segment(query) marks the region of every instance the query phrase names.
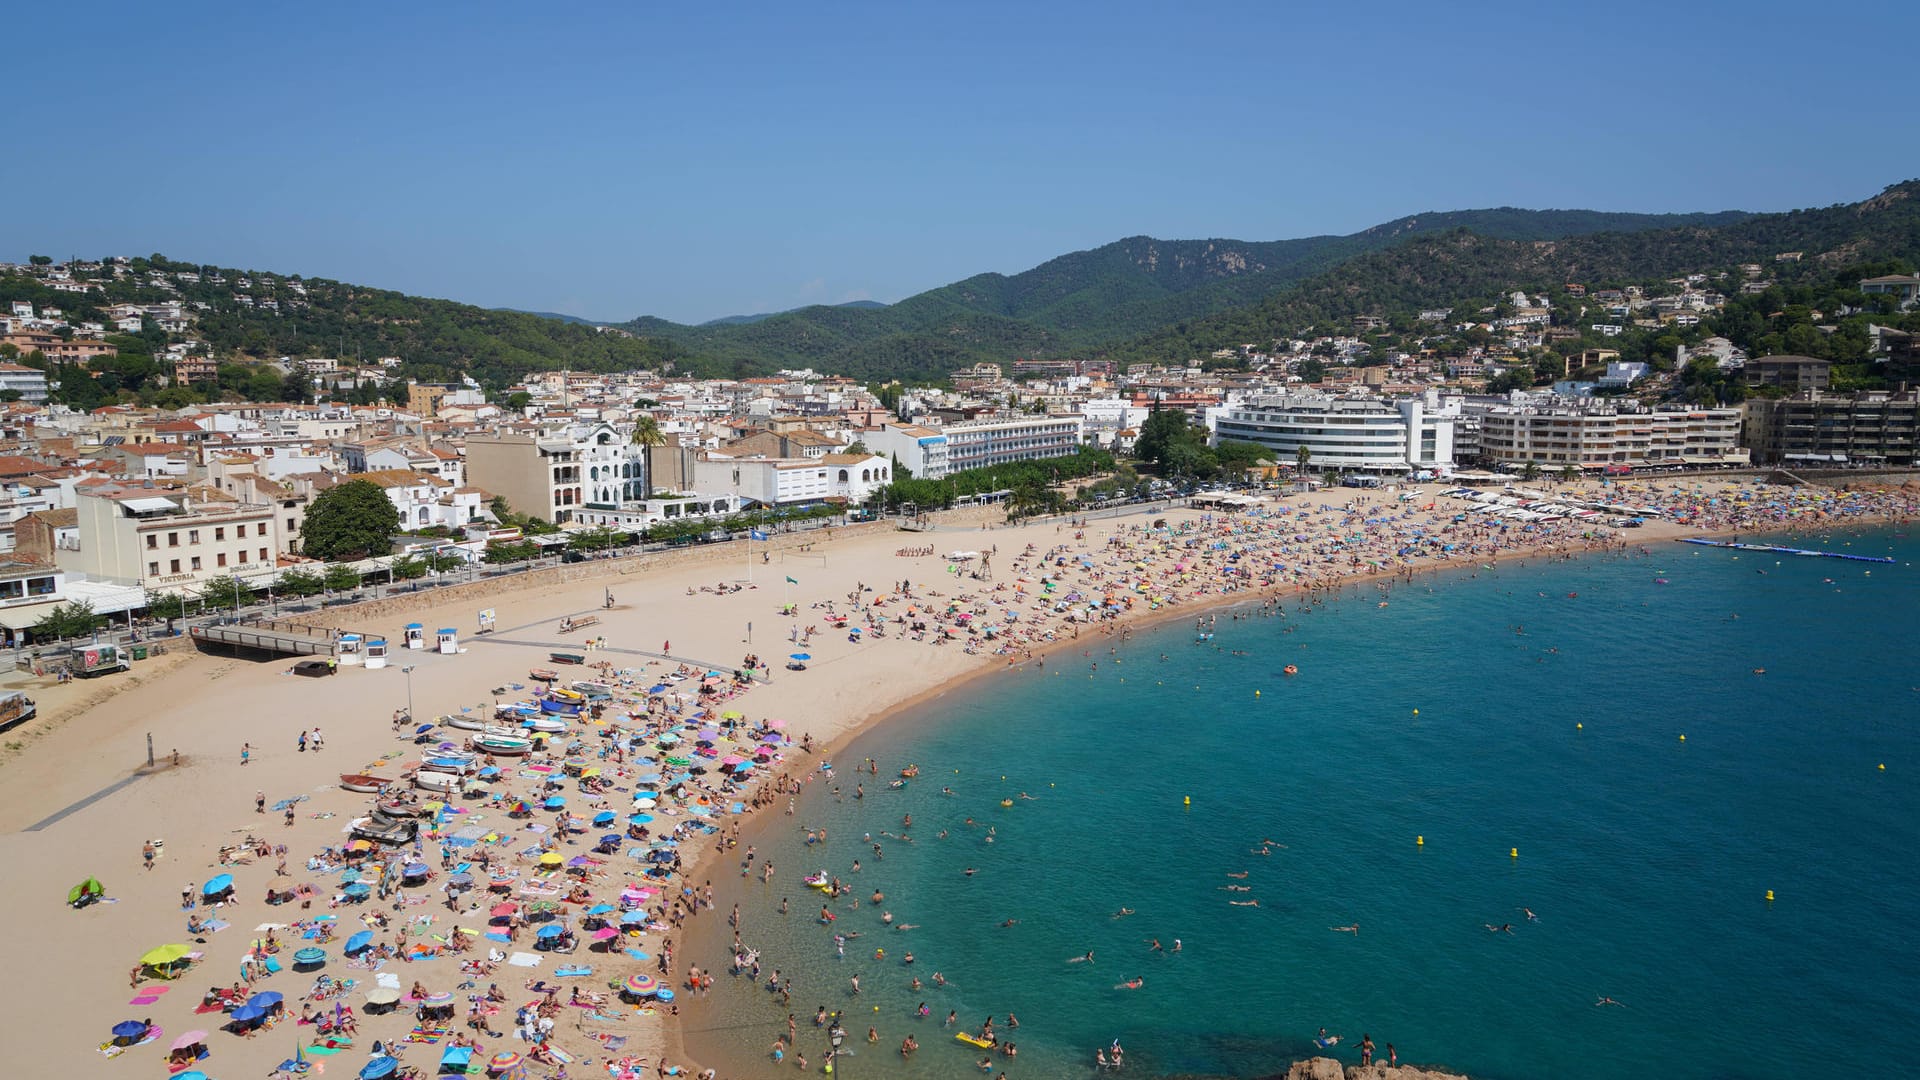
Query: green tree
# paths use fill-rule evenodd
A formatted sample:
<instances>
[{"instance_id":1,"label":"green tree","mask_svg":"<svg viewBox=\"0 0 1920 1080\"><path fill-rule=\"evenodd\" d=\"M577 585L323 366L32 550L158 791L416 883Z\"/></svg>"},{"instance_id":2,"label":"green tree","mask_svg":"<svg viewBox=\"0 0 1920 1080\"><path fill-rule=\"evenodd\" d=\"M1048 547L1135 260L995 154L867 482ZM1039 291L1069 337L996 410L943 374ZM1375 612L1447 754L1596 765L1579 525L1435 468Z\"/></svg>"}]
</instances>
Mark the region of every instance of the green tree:
<instances>
[{"instance_id":1,"label":"green tree","mask_svg":"<svg viewBox=\"0 0 1920 1080\"><path fill-rule=\"evenodd\" d=\"M323 587L332 592L349 592L359 589L362 584L362 576L359 571L348 565L341 563L334 563L327 566L322 575Z\"/></svg>"},{"instance_id":2,"label":"green tree","mask_svg":"<svg viewBox=\"0 0 1920 1080\"><path fill-rule=\"evenodd\" d=\"M489 544L482 558L488 564L501 564L531 560L539 554L539 546L531 542L521 541Z\"/></svg>"},{"instance_id":3,"label":"green tree","mask_svg":"<svg viewBox=\"0 0 1920 1080\"><path fill-rule=\"evenodd\" d=\"M1296 457L1296 467L1298 472L1304 475L1309 470L1311 459L1311 450L1309 446L1303 444L1297 448Z\"/></svg>"},{"instance_id":4,"label":"green tree","mask_svg":"<svg viewBox=\"0 0 1920 1080\"><path fill-rule=\"evenodd\" d=\"M386 551L400 523L398 512L381 488L367 480L355 480L333 487L316 497L308 511L303 532L303 552L310 557L327 560L356 559Z\"/></svg>"},{"instance_id":5,"label":"green tree","mask_svg":"<svg viewBox=\"0 0 1920 1080\"><path fill-rule=\"evenodd\" d=\"M170 592L150 596L147 612L149 617L170 620L186 616L187 600L181 594Z\"/></svg>"},{"instance_id":6,"label":"green tree","mask_svg":"<svg viewBox=\"0 0 1920 1080\"><path fill-rule=\"evenodd\" d=\"M198 593L199 597L209 609L226 610L236 609L250 602L252 598L252 589L231 575L211 579L204 583Z\"/></svg>"},{"instance_id":7,"label":"green tree","mask_svg":"<svg viewBox=\"0 0 1920 1080\"><path fill-rule=\"evenodd\" d=\"M79 600L64 604L59 604L29 627L36 640L53 640L88 636L106 620L96 614L90 602Z\"/></svg>"},{"instance_id":8,"label":"green tree","mask_svg":"<svg viewBox=\"0 0 1920 1080\"><path fill-rule=\"evenodd\" d=\"M302 568L295 568L282 573L274 587L277 594L298 597L304 597L319 594L327 588L324 578L320 573Z\"/></svg>"},{"instance_id":9,"label":"green tree","mask_svg":"<svg viewBox=\"0 0 1920 1080\"><path fill-rule=\"evenodd\" d=\"M466 559L450 551L444 550L436 550L427 553L423 558L424 563L431 572L444 574L459 569L467 565Z\"/></svg>"},{"instance_id":10,"label":"green tree","mask_svg":"<svg viewBox=\"0 0 1920 1080\"><path fill-rule=\"evenodd\" d=\"M34 254L29 256L29 263L33 266L42 267L51 265L53 261L51 257L44 255Z\"/></svg>"},{"instance_id":11,"label":"green tree","mask_svg":"<svg viewBox=\"0 0 1920 1080\"><path fill-rule=\"evenodd\" d=\"M424 577L428 570L426 563L421 559L409 555L393 560L390 565L393 580L412 580Z\"/></svg>"}]
</instances>

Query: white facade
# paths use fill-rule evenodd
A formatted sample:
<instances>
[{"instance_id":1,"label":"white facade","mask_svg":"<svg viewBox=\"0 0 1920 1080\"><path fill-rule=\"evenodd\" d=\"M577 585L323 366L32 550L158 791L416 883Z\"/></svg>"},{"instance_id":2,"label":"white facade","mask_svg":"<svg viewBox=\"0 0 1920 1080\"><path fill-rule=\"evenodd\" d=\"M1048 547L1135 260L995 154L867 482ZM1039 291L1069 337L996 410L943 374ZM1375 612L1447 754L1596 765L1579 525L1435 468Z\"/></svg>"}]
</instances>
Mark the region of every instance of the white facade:
<instances>
[{"instance_id":1,"label":"white facade","mask_svg":"<svg viewBox=\"0 0 1920 1080\"><path fill-rule=\"evenodd\" d=\"M1074 454L1081 445L1082 417L1066 417L1036 417L952 425L941 429L947 440L949 469L956 472L1022 461L1037 460Z\"/></svg>"},{"instance_id":2,"label":"white facade","mask_svg":"<svg viewBox=\"0 0 1920 1080\"><path fill-rule=\"evenodd\" d=\"M877 454L896 460L916 479L943 479L950 472L950 458L946 436L939 431L918 425L890 423L859 432L860 441Z\"/></svg>"},{"instance_id":3,"label":"white facade","mask_svg":"<svg viewBox=\"0 0 1920 1080\"><path fill-rule=\"evenodd\" d=\"M737 459L708 455L693 461L693 486L698 490L727 492L736 496L742 505L783 506L820 502L836 498L852 503L864 502L876 490L892 482L891 460L877 455L838 455L829 455L819 460L754 458Z\"/></svg>"},{"instance_id":4,"label":"white facade","mask_svg":"<svg viewBox=\"0 0 1920 1080\"><path fill-rule=\"evenodd\" d=\"M1490 462L1553 467L1599 468L1609 465L1745 464L1748 451L1738 446L1743 411L1734 408L1657 411L1621 410L1613 407L1564 405L1551 407L1491 406L1480 417L1482 458Z\"/></svg>"},{"instance_id":5,"label":"white facade","mask_svg":"<svg viewBox=\"0 0 1920 1080\"><path fill-rule=\"evenodd\" d=\"M1276 462L1294 464L1302 447L1308 451L1308 469L1331 469L1390 475L1429 470L1445 475L1454 468L1454 427L1459 414L1457 403L1441 404L1436 395L1395 400L1319 395L1279 395L1253 399L1227 408L1214 419L1215 439L1251 442L1272 448Z\"/></svg>"},{"instance_id":6,"label":"white facade","mask_svg":"<svg viewBox=\"0 0 1920 1080\"><path fill-rule=\"evenodd\" d=\"M18 392L20 401L30 404L44 404L48 396L48 386L45 372L19 364L0 362L0 391L12 390Z\"/></svg>"},{"instance_id":7,"label":"white facade","mask_svg":"<svg viewBox=\"0 0 1920 1080\"><path fill-rule=\"evenodd\" d=\"M279 548L274 507L265 505L192 500L180 492L151 489L119 489L103 494L83 493L79 498L76 548L57 547L56 560L63 569L82 573L91 580L138 585L152 591L193 591L209 579L231 574L246 579L273 575Z\"/></svg>"}]
</instances>

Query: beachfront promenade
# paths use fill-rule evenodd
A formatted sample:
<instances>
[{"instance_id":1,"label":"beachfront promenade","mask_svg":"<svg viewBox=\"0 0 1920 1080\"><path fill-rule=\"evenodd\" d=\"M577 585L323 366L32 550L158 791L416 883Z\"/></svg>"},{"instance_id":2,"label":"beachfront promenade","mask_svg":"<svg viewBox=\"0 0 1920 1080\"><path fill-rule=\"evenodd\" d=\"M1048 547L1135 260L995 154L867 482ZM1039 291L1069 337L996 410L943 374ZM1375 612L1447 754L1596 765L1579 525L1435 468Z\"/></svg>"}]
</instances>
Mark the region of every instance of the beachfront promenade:
<instances>
[{"instance_id":1,"label":"beachfront promenade","mask_svg":"<svg viewBox=\"0 0 1920 1080\"><path fill-rule=\"evenodd\" d=\"M331 1056L330 1069L357 1072L373 1039L399 1043L405 1063L432 1074L451 1039L471 1035L488 1055L535 1049L508 1031L543 995L529 980L561 986L546 1037L562 1059L680 1059L668 1009L621 1001L608 982L642 974L681 987L688 958L662 963L687 920L714 917L703 904L714 844L794 763L801 738L830 749L903 701L1084 636L1217 604L1546 550L1565 552L1673 537L1688 530L1658 523L1626 534L1578 521L1513 524L1427 489L1408 502L1338 490L1282 499L1252 514L1149 508L1079 527L1064 521L939 533L934 555L901 557L917 534L873 531L819 540L824 560L768 567L750 588L731 559L665 566L612 579L615 606L604 608L605 577L450 599L424 592L419 609L385 600L378 614L342 612L341 619L390 633L407 621L466 627L484 605L510 630L465 642L461 654L402 653L391 668L304 680L283 674L291 664L178 654L120 679L34 691L50 721L0 768L0 858L33 871L4 901L13 925L52 930L15 936L15 965L39 976L4 990L9 1013L40 1034L15 1050L21 1075L92 1076L155 1069L179 1032L208 1029L210 1076L261 1076L321 1033L297 1014L321 974L356 983L340 1000L360 1014L355 1046ZM341 904L347 824L367 812L371 798L339 788L342 773L398 778L425 751L391 717L411 699L418 717L492 715L495 687L526 701L558 641L578 651L587 635L607 640L565 678L593 675L615 684L616 703L602 720L572 719L545 756L506 762L485 797L454 801L461 813L425 819L417 857L433 875L368 904ZM1653 489L1612 493L1676 510L1713 529L1822 528L1915 512L1911 495L1724 489L1667 495ZM281 969L250 988L284 993L292 1016L252 1038L220 1031L226 1014L195 1012L209 986L231 986L271 925ZM457 997L455 1020L434 1042L414 1042L415 1012L367 1016L366 996L383 978ZM148 950L177 942L195 954L192 970L173 983L129 971ZM110 1061L97 1050L117 1021L152 1019L167 1035ZM68 911L67 888L97 876L114 902ZM562 957L531 947L543 925L564 925L577 947ZM210 909L196 892L218 873L234 875L234 904ZM586 633L564 637L534 629L587 610L601 617ZM145 757L149 731L161 757L183 762L116 788ZM362 929L391 958L350 960L342 945ZM773 673L772 684L731 679L750 651ZM286 960L302 947L321 948L325 967L297 973ZM598 905L643 913L632 923L589 924ZM467 1029L468 997L499 987ZM603 997L591 1007L565 1005L574 986ZM449 902L445 886L459 872L476 883ZM267 905L267 891L295 890L297 903ZM601 791L581 787L584 768L600 769ZM786 670L790 652L808 653L807 671ZM591 967L591 976L557 976L562 963ZM250 834L265 845L265 857L239 849ZM457 743L471 732L447 727L432 734ZM977 560L945 560L957 548L980 552Z\"/></svg>"}]
</instances>

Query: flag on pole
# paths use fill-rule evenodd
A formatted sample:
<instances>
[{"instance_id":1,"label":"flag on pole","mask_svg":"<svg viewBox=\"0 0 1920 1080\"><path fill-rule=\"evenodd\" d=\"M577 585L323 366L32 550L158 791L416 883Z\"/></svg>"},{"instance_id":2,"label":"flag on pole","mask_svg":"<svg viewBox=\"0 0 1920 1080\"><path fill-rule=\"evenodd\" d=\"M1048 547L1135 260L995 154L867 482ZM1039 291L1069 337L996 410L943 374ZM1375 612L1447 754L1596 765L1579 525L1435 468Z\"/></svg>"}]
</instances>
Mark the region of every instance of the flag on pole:
<instances>
[{"instance_id":1,"label":"flag on pole","mask_svg":"<svg viewBox=\"0 0 1920 1080\"><path fill-rule=\"evenodd\" d=\"M785 577L786 583L795 585L799 584L796 579L795 579L790 576Z\"/></svg>"},{"instance_id":2,"label":"flag on pole","mask_svg":"<svg viewBox=\"0 0 1920 1080\"><path fill-rule=\"evenodd\" d=\"M750 529L750 539L764 541L768 540L768 536L764 531L757 529Z\"/></svg>"}]
</instances>

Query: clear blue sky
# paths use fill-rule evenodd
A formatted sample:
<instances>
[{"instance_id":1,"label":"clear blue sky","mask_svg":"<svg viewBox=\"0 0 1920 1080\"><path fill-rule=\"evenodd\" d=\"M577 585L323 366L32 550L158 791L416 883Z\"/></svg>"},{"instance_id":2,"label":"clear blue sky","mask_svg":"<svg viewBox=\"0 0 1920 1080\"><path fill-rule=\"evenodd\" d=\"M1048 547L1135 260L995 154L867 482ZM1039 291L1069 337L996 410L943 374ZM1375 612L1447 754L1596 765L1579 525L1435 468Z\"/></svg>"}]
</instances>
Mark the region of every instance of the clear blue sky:
<instances>
[{"instance_id":1,"label":"clear blue sky","mask_svg":"<svg viewBox=\"0 0 1920 1080\"><path fill-rule=\"evenodd\" d=\"M1 256L147 254L329 277L471 302L621 319L649 313L685 321L863 297L889 301L981 271L1017 272L1055 255L1136 234L1259 240L1352 231L1411 212L1504 205L1655 211L1789 208L1856 200L1920 172L1912 107L1920 84L1893 56L1920 36L1920 8L1872 1L1829 10L1784 3L1523 5L1213 3L685 4L632 0L608 5L32 3L10 18L14 133Z\"/></svg>"}]
</instances>

